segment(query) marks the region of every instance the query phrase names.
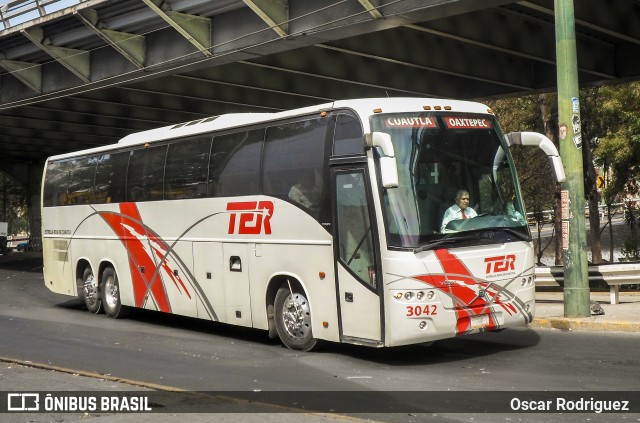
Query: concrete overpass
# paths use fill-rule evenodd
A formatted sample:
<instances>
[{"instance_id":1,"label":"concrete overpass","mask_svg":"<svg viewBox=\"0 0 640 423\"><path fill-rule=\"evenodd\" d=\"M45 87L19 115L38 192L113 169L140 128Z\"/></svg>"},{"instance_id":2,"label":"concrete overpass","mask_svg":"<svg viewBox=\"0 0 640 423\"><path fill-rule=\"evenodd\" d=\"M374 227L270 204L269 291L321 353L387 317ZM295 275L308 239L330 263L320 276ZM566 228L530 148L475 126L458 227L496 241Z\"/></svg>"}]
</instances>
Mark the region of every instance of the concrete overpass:
<instances>
[{"instance_id":1,"label":"concrete overpass","mask_svg":"<svg viewBox=\"0 0 640 423\"><path fill-rule=\"evenodd\" d=\"M0 168L27 185L36 203L42 161L49 155L111 143L132 132L229 112L276 111L344 98L375 96L440 96L466 99L520 95L555 89L555 42L553 0L243 0L58 0L17 1L6 3L0 10ZM637 79L640 74L640 1L636 0L575 0L580 81L583 86ZM22 23L13 23L30 13L36 15Z\"/></svg>"}]
</instances>

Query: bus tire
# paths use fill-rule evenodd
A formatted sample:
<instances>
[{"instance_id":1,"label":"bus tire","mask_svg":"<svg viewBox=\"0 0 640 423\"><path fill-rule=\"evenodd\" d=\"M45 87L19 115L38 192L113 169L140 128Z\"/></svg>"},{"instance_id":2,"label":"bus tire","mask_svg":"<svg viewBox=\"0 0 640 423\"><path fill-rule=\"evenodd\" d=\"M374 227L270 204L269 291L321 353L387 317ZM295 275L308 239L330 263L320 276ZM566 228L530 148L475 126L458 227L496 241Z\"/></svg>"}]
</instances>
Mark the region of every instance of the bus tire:
<instances>
[{"instance_id":1,"label":"bus tire","mask_svg":"<svg viewBox=\"0 0 640 423\"><path fill-rule=\"evenodd\" d=\"M312 332L310 307L306 295L302 289L294 287L287 282L282 285L276 293L274 305L275 311L275 322L278 335L284 345L293 350L310 351L316 347L318 342L313 336Z\"/></svg>"},{"instance_id":2,"label":"bus tire","mask_svg":"<svg viewBox=\"0 0 640 423\"><path fill-rule=\"evenodd\" d=\"M110 317L117 318L125 317L127 313L127 307L122 306L121 302L118 278L114 268L112 267L107 267L104 271L102 275L101 285L102 301L105 313Z\"/></svg>"},{"instance_id":3,"label":"bus tire","mask_svg":"<svg viewBox=\"0 0 640 423\"><path fill-rule=\"evenodd\" d=\"M82 295L86 308L87 306L88 311L94 314L98 314L102 312L102 299L97 281L90 266L88 266L83 270L82 281Z\"/></svg>"}]
</instances>

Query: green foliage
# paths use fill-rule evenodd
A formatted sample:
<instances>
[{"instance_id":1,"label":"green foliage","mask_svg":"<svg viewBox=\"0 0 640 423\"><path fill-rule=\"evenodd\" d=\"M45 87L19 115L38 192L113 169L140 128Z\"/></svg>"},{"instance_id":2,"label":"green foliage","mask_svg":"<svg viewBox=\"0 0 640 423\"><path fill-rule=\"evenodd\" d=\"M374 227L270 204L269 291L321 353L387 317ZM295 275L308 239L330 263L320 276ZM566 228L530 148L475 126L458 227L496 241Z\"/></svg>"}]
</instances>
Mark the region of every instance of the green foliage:
<instances>
[{"instance_id":1,"label":"green foliage","mask_svg":"<svg viewBox=\"0 0 640 423\"><path fill-rule=\"evenodd\" d=\"M518 146L514 146L510 150L514 159L520 182L527 211L537 213L542 217L542 210L553 210L554 202L555 184L549 182L552 177L547 158L542 150ZM489 101L489 105L496 114L502 128L505 133L520 131L546 132L542 115L542 107L547 106L546 102L555 102L555 96L535 96L530 96Z\"/></svg>"},{"instance_id":2,"label":"green foliage","mask_svg":"<svg viewBox=\"0 0 640 423\"><path fill-rule=\"evenodd\" d=\"M627 260L634 260L632 261L640 260L640 242L638 234L638 222L639 224L638 213L635 204L629 201L625 203L625 213L624 215L625 223L630 230L630 233L624 241L621 250L621 255Z\"/></svg>"},{"instance_id":3,"label":"green foliage","mask_svg":"<svg viewBox=\"0 0 640 423\"><path fill-rule=\"evenodd\" d=\"M582 134L584 145L589 148L584 148L585 194L595 191L592 161L597 165L610 170L610 179L603 193L606 202L610 203L621 200L628 192L636 196L640 190L640 82L585 88L580 91ZM538 95L490 101L488 103L495 112L505 132L518 131L532 131L544 133L553 140L557 135L557 97L552 94ZM525 152L521 154L512 148L512 152L518 168L528 209L541 210L553 206L552 184L548 184L549 177L548 168L544 157L530 152ZM541 192L540 187L550 188Z\"/></svg>"},{"instance_id":4,"label":"green foliage","mask_svg":"<svg viewBox=\"0 0 640 423\"><path fill-rule=\"evenodd\" d=\"M640 183L640 83L632 83L613 86L601 87L599 94L602 98L601 105L602 135L594 151L594 158L597 164L612 168L612 178L604 193L609 200L629 193L637 195Z\"/></svg>"},{"instance_id":5,"label":"green foliage","mask_svg":"<svg viewBox=\"0 0 640 423\"><path fill-rule=\"evenodd\" d=\"M18 184L12 179L0 172L0 221L8 222L8 234L16 234L29 231L26 193L23 187Z\"/></svg>"}]
</instances>

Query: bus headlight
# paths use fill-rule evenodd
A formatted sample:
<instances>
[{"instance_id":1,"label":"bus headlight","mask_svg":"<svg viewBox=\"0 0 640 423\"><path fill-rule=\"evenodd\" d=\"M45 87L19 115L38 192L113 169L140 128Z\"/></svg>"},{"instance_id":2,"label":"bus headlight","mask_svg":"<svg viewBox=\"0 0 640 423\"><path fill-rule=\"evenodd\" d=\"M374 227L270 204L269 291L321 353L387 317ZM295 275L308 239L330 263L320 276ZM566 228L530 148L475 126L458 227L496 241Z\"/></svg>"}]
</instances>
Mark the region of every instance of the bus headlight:
<instances>
[{"instance_id":1,"label":"bus headlight","mask_svg":"<svg viewBox=\"0 0 640 423\"><path fill-rule=\"evenodd\" d=\"M416 294L417 301L418 300L422 300L424 296L424 292L421 291Z\"/></svg>"},{"instance_id":2,"label":"bus headlight","mask_svg":"<svg viewBox=\"0 0 640 423\"><path fill-rule=\"evenodd\" d=\"M406 292L404 296L405 300L411 300L412 296L413 298L413 293L411 292Z\"/></svg>"},{"instance_id":3,"label":"bus headlight","mask_svg":"<svg viewBox=\"0 0 640 423\"><path fill-rule=\"evenodd\" d=\"M402 298L403 294L401 292L397 292L394 296L394 298L399 300L400 299Z\"/></svg>"}]
</instances>

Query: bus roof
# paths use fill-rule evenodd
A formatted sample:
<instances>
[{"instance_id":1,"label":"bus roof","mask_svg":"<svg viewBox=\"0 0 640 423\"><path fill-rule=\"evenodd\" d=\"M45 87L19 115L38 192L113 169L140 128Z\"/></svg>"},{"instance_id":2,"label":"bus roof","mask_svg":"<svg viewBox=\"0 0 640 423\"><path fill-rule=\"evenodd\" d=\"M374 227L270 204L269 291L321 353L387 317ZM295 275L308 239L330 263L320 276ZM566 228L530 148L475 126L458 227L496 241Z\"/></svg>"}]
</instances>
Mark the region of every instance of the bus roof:
<instances>
[{"instance_id":1,"label":"bus roof","mask_svg":"<svg viewBox=\"0 0 640 423\"><path fill-rule=\"evenodd\" d=\"M357 113L361 118L365 133L370 131L368 117L375 113L421 112L427 110L445 110L457 113L467 113L484 114L491 113L487 107L480 103L464 101L443 99L415 98L368 98L366 99L342 100L308 107L273 113L235 113L209 117L192 121L134 133L126 136L117 143L72 153L68 153L51 157L49 159L62 159L75 156L113 150L121 147L190 136L199 134L245 126L337 109L350 109Z\"/></svg>"}]
</instances>

